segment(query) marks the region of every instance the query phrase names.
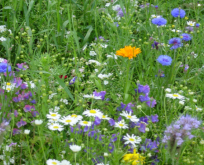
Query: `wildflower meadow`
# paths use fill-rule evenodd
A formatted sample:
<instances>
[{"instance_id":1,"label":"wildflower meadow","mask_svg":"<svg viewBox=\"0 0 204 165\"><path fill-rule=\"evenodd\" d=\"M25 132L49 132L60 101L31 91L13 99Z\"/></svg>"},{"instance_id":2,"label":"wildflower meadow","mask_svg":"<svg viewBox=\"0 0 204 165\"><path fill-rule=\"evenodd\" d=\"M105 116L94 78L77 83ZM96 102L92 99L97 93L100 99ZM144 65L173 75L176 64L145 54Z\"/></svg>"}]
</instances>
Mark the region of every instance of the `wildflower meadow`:
<instances>
[{"instance_id":1,"label":"wildflower meadow","mask_svg":"<svg viewBox=\"0 0 204 165\"><path fill-rule=\"evenodd\" d=\"M0 7L0 148L0 165L139 165L204 165L204 160L204 45L204 0L198 0L61 0L0 0Z\"/></svg>"}]
</instances>

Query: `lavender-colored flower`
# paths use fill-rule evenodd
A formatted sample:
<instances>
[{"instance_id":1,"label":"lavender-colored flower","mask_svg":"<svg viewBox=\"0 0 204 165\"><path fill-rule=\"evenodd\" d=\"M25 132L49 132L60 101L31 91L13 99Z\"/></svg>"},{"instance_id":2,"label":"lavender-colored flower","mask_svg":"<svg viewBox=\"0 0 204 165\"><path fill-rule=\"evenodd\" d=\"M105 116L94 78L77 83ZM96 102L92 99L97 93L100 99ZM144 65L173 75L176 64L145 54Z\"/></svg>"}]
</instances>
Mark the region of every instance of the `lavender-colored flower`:
<instances>
[{"instance_id":1,"label":"lavender-colored flower","mask_svg":"<svg viewBox=\"0 0 204 165\"><path fill-rule=\"evenodd\" d=\"M142 122L148 124L149 119L146 115L145 117L141 117L139 121L140 122Z\"/></svg>"},{"instance_id":2,"label":"lavender-colored flower","mask_svg":"<svg viewBox=\"0 0 204 165\"><path fill-rule=\"evenodd\" d=\"M170 56L166 55L160 55L157 59L158 62L164 66L168 66L171 65L172 61L172 58Z\"/></svg>"},{"instance_id":3,"label":"lavender-colored flower","mask_svg":"<svg viewBox=\"0 0 204 165\"><path fill-rule=\"evenodd\" d=\"M191 40L191 36L189 34L185 33L181 34L182 38L183 36L182 40L186 41L190 41Z\"/></svg>"},{"instance_id":4,"label":"lavender-colored flower","mask_svg":"<svg viewBox=\"0 0 204 165\"><path fill-rule=\"evenodd\" d=\"M95 39L96 42L98 39L100 40L104 41L106 39L104 37L100 36L99 37L97 40L97 36Z\"/></svg>"},{"instance_id":5,"label":"lavender-colored flower","mask_svg":"<svg viewBox=\"0 0 204 165\"><path fill-rule=\"evenodd\" d=\"M101 121L101 119L97 117L95 117L94 125L100 125Z\"/></svg>"},{"instance_id":6,"label":"lavender-colored flower","mask_svg":"<svg viewBox=\"0 0 204 165\"><path fill-rule=\"evenodd\" d=\"M173 38L169 40L169 44L173 44L173 46L169 49L173 50L171 49L176 49L183 46L182 42L181 44L181 39L179 38Z\"/></svg>"},{"instance_id":7,"label":"lavender-colored flower","mask_svg":"<svg viewBox=\"0 0 204 165\"><path fill-rule=\"evenodd\" d=\"M189 70L189 65L187 64L185 64L184 71L185 72L187 72L188 68Z\"/></svg>"},{"instance_id":8,"label":"lavender-colored flower","mask_svg":"<svg viewBox=\"0 0 204 165\"><path fill-rule=\"evenodd\" d=\"M29 68L28 65L27 66L25 62L23 63L22 63L18 64L20 63L16 64L19 69L16 70L18 71L23 70L27 70Z\"/></svg>"},{"instance_id":9,"label":"lavender-colored flower","mask_svg":"<svg viewBox=\"0 0 204 165\"><path fill-rule=\"evenodd\" d=\"M27 87L27 85L23 83L20 85L21 89L26 89Z\"/></svg>"},{"instance_id":10,"label":"lavender-colored flower","mask_svg":"<svg viewBox=\"0 0 204 165\"><path fill-rule=\"evenodd\" d=\"M149 98L148 94L144 95L146 96L141 95L140 94L139 99L141 102L145 102L150 100L150 96Z\"/></svg>"},{"instance_id":11,"label":"lavender-colored flower","mask_svg":"<svg viewBox=\"0 0 204 165\"><path fill-rule=\"evenodd\" d=\"M117 140L117 135L116 134L112 134L110 141L111 142L116 142Z\"/></svg>"},{"instance_id":12,"label":"lavender-colored flower","mask_svg":"<svg viewBox=\"0 0 204 165\"><path fill-rule=\"evenodd\" d=\"M0 64L0 73L5 73L8 72L6 71L11 72L11 66L6 63L2 62Z\"/></svg>"},{"instance_id":13,"label":"lavender-colored flower","mask_svg":"<svg viewBox=\"0 0 204 165\"><path fill-rule=\"evenodd\" d=\"M40 114L39 113L38 111L32 111L31 113L33 117L35 117Z\"/></svg>"},{"instance_id":14,"label":"lavender-colored flower","mask_svg":"<svg viewBox=\"0 0 204 165\"><path fill-rule=\"evenodd\" d=\"M146 125L144 122L141 122L137 123L137 124L139 131L145 133Z\"/></svg>"},{"instance_id":15,"label":"lavender-colored flower","mask_svg":"<svg viewBox=\"0 0 204 165\"><path fill-rule=\"evenodd\" d=\"M114 150L114 144L113 143L109 143L108 148L108 149L111 154Z\"/></svg>"},{"instance_id":16,"label":"lavender-colored flower","mask_svg":"<svg viewBox=\"0 0 204 165\"><path fill-rule=\"evenodd\" d=\"M197 29L200 25L199 23L196 23L196 24Z\"/></svg>"},{"instance_id":17,"label":"lavender-colored flower","mask_svg":"<svg viewBox=\"0 0 204 165\"><path fill-rule=\"evenodd\" d=\"M103 100L105 99L106 91L102 91L97 93L96 91L92 93L94 94L93 95L97 97L101 97L102 101Z\"/></svg>"},{"instance_id":18,"label":"lavender-colored flower","mask_svg":"<svg viewBox=\"0 0 204 165\"><path fill-rule=\"evenodd\" d=\"M158 26L161 26L166 24L167 22L167 20L161 17L156 18L152 19L152 23Z\"/></svg>"},{"instance_id":19,"label":"lavender-colored flower","mask_svg":"<svg viewBox=\"0 0 204 165\"><path fill-rule=\"evenodd\" d=\"M151 46L152 46L152 47L157 49L158 51L159 47L158 48L159 43L155 41L154 42Z\"/></svg>"},{"instance_id":20,"label":"lavender-colored flower","mask_svg":"<svg viewBox=\"0 0 204 165\"><path fill-rule=\"evenodd\" d=\"M77 77L75 77L71 79L69 83L69 85L74 84L76 80Z\"/></svg>"},{"instance_id":21,"label":"lavender-colored flower","mask_svg":"<svg viewBox=\"0 0 204 165\"><path fill-rule=\"evenodd\" d=\"M120 8L116 11L118 11L117 15L120 17L124 17L124 14L122 9ZM124 8L125 14L126 12Z\"/></svg>"},{"instance_id":22,"label":"lavender-colored flower","mask_svg":"<svg viewBox=\"0 0 204 165\"><path fill-rule=\"evenodd\" d=\"M144 86L140 84L138 84L138 89L135 89L136 94L137 92L140 93L149 94L150 90L150 87L148 85L144 85Z\"/></svg>"},{"instance_id":23,"label":"lavender-colored flower","mask_svg":"<svg viewBox=\"0 0 204 165\"><path fill-rule=\"evenodd\" d=\"M7 127L9 126L9 122L11 121L4 119L0 125L0 135L4 133L5 132Z\"/></svg>"},{"instance_id":24,"label":"lavender-colored flower","mask_svg":"<svg viewBox=\"0 0 204 165\"><path fill-rule=\"evenodd\" d=\"M25 105L23 109L25 112L31 112L32 106L30 105Z\"/></svg>"},{"instance_id":25,"label":"lavender-colored flower","mask_svg":"<svg viewBox=\"0 0 204 165\"><path fill-rule=\"evenodd\" d=\"M184 28L189 32L189 33L194 31L194 27L189 26L189 27Z\"/></svg>"},{"instance_id":26,"label":"lavender-colored flower","mask_svg":"<svg viewBox=\"0 0 204 165\"><path fill-rule=\"evenodd\" d=\"M149 106L151 108L155 107L156 103L156 100L154 99L152 100L151 98L150 100L146 102L147 106Z\"/></svg>"},{"instance_id":27,"label":"lavender-colored flower","mask_svg":"<svg viewBox=\"0 0 204 165\"><path fill-rule=\"evenodd\" d=\"M17 124L16 124L19 129L20 127L26 125L28 123L26 122L21 119L18 123L17 121Z\"/></svg>"},{"instance_id":28,"label":"lavender-colored flower","mask_svg":"<svg viewBox=\"0 0 204 165\"><path fill-rule=\"evenodd\" d=\"M162 141L164 143L168 144L170 148L170 153L175 146L179 146L187 139L185 138L191 139L195 136L191 134L191 132L193 129L197 129L201 124L201 122L195 118L192 117L188 115L184 116L181 116L177 121L173 123L169 126L166 129L164 133L164 137Z\"/></svg>"},{"instance_id":29,"label":"lavender-colored flower","mask_svg":"<svg viewBox=\"0 0 204 165\"><path fill-rule=\"evenodd\" d=\"M13 131L13 135L20 134L21 130L20 130L16 128L14 128Z\"/></svg>"},{"instance_id":30,"label":"lavender-colored flower","mask_svg":"<svg viewBox=\"0 0 204 165\"><path fill-rule=\"evenodd\" d=\"M109 122L110 126L114 126L115 124L115 123L114 119L111 119L107 122Z\"/></svg>"},{"instance_id":31,"label":"lavender-colored flower","mask_svg":"<svg viewBox=\"0 0 204 165\"><path fill-rule=\"evenodd\" d=\"M122 102L120 107L117 107L117 110L120 111L124 110L128 112L132 112L133 114L133 110L130 108L134 107L134 104L130 103L127 104L127 105L123 103Z\"/></svg>"},{"instance_id":32,"label":"lavender-colored flower","mask_svg":"<svg viewBox=\"0 0 204 165\"><path fill-rule=\"evenodd\" d=\"M158 9L158 5L155 5L155 9Z\"/></svg>"},{"instance_id":33,"label":"lavender-colored flower","mask_svg":"<svg viewBox=\"0 0 204 165\"><path fill-rule=\"evenodd\" d=\"M9 146L9 147L16 146L18 144L16 143L11 143Z\"/></svg>"},{"instance_id":34,"label":"lavender-colored flower","mask_svg":"<svg viewBox=\"0 0 204 165\"><path fill-rule=\"evenodd\" d=\"M185 12L184 10L177 8L176 8L171 11L171 15L174 17L177 17L184 18L186 13Z\"/></svg>"},{"instance_id":35,"label":"lavender-colored flower","mask_svg":"<svg viewBox=\"0 0 204 165\"><path fill-rule=\"evenodd\" d=\"M17 89L20 85L21 87L22 81L23 80L19 77L14 77L13 82L14 84L15 82L15 86Z\"/></svg>"},{"instance_id":36,"label":"lavender-colored flower","mask_svg":"<svg viewBox=\"0 0 204 165\"><path fill-rule=\"evenodd\" d=\"M159 121L157 113L156 115L151 115L150 118L153 123L158 122Z\"/></svg>"},{"instance_id":37,"label":"lavender-colored flower","mask_svg":"<svg viewBox=\"0 0 204 165\"><path fill-rule=\"evenodd\" d=\"M17 117L18 117L18 111L16 110L14 110L14 116Z\"/></svg>"},{"instance_id":38,"label":"lavender-colored flower","mask_svg":"<svg viewBox=\"0 0 204 165\"><path fill-rule=\"evenodd\" d=\"M115 27L119 27L119 26L118 22L114 22L114 24L117 26Z\"/></svg>"},{"instance_id":39,"label":"lavender-colored flower","mask_svg":"<svg viewBox=\"0 0 204 165\"><path fill-rule=\"evenodd\" d=\"M36 101L35 100L31 100L30 103L36 104Z\"/></svg>"}]
</instances>

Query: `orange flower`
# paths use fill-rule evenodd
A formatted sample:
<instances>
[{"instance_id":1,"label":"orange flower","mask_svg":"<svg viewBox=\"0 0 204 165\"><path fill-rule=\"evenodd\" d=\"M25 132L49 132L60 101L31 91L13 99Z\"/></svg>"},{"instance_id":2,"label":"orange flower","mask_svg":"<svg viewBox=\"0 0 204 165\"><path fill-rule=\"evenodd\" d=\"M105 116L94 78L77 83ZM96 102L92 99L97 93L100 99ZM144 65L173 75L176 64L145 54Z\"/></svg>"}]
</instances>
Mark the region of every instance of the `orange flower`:
<instances>
[{"instance_id":1,"label":"orange flower","mask_svg":"<svg viewBox=\"0 0 204 165\"><path fill-rule=\"evenodd\" d=\"M139 48L137 48L129 46L125 46L125 48L121 48L120 50L116 51L116 55L123 56L124 57L128 57L129 59L133 59L131 58L136 57L140 52L141 54L141 49Z\"/></svg>"}]
</instances>

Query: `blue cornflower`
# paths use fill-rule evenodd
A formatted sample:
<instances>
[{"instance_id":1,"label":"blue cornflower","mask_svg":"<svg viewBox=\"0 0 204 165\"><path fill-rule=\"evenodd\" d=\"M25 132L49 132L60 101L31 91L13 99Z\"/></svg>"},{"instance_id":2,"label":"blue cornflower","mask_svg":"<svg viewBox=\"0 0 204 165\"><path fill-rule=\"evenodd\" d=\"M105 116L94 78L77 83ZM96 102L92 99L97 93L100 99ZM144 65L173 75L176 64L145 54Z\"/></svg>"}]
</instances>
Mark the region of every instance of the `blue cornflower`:
<instances>
[{"instance_id":1,"label":"blue cornflower","mask_svg":"<svg viewBox=\"0 0 204 165\"><path fill-rule=\"evenodd\" d=\"M176 8L171 11L171 15L174 17L178 17L183 18L185 17L185 11L181 9Z\"/></svg>"},{"instance_id":2,"label":"blue cornflower","mask_svg":"<svg viewBox=\"0 0 204 165\"><path fill-rule=\"evenodd\" d=\"M171 49L178 49L176 48L181 47L184 45L181 43L181 39L179 38L173 38L169 40L169 44L173 44L173 46L169 49L173 50Z\"/></svg>"},{"instance_id":3,"label":"blue cornflower","mask_svg":"<svg viewBox=\"0 0 204 165\"><path fill-rule=\"evenodd\" d=\"M158 62L164 66L168 66L171 65L172 59L170 56L166 55L160 55L157 59Z\"/></svg>"},{"instance_id":4,"label":"blue cornflower","mask_svg":"<svg viewBox=\"0 0 204 165\"><path fill-rule=\"evenodd\" d=\"M189 34L185 33L181 34L182 38L183 36L182 40L186 41L190 41L191 40L191 36Z\"/></svg>"},{"instance_id":5,"label":"blue cornflower","mask_svg":"<svg viewBox=\"0 0 204 165\"><path fill-rule=\"evenodd\" d=\"M155 5L155 9L158 9L158 5Z\"/></svg>"},{"instance_id":6,"label":"blue cornflower","mask_svg":"<svg viewBox=\"0 0 204 165\"><path fill-rule=\"evenodd\" d=\"M200 25L198 22L196 25L197 29Z\"/></svg>"},{"instance_id":7,"label":"blue cornflower","mask_svg":"<svg viewBox=\"0 0 204 165\"><path fill-rule=\"evenodd\" d=\"M4 62L1 62L0 65L0 73L5 73L8 72L6 71L11 72L11 66Z\"/></svg>"},{"instance_id":8,"label":"blue cornflower","mask_svg":"<svg viewBox=\"0 0 204 165\"><path fill-rule=\"evenodd\" d=\"M161 26L166 24L167 22L167 20L161 17L156 18L152 19L152 23L158 26Z\"/></svg>"}]
</instances>

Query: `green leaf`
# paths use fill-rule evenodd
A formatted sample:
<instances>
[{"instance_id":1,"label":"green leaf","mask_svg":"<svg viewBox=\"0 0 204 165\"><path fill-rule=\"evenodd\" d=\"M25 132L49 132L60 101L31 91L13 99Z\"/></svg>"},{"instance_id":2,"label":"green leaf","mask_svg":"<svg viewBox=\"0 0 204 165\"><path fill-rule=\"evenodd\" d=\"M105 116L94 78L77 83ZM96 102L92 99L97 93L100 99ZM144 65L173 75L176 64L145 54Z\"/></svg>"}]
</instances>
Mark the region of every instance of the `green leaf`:
<instances>
[{"instance_id":1,"label":"green leaf","mask_svg":"<svg viewBox=\"0 0 204 165\"><path fill-rule=\"evenodd\" d=\"M101 91L102 91L101 81L96 79L95 80L95 84L97 88Z\"/></svg>"}]
</instances>

